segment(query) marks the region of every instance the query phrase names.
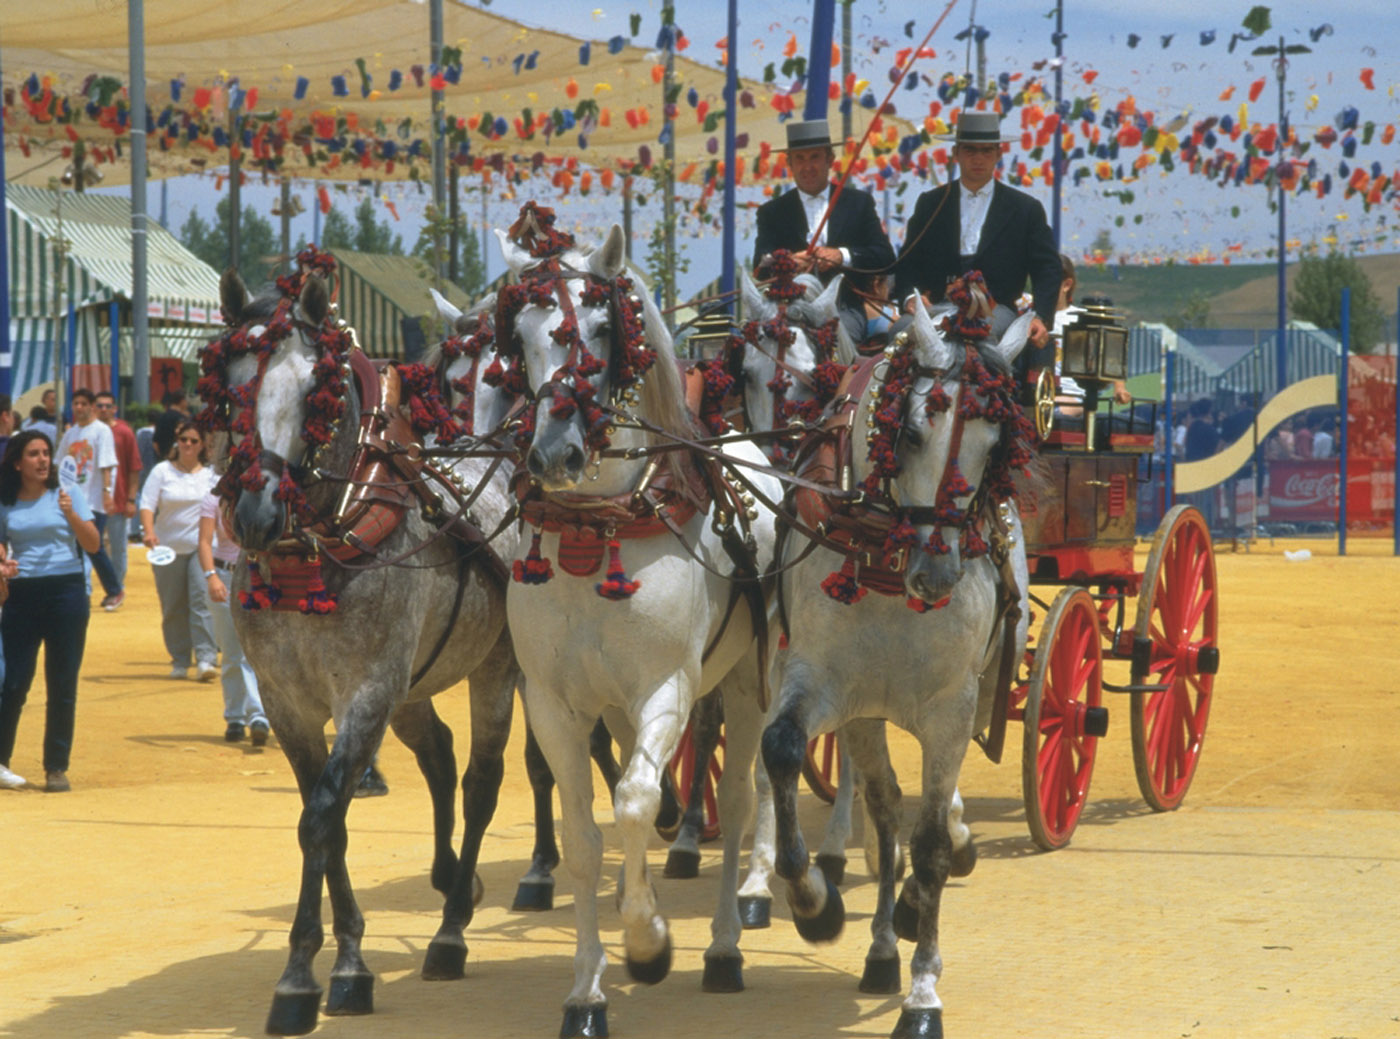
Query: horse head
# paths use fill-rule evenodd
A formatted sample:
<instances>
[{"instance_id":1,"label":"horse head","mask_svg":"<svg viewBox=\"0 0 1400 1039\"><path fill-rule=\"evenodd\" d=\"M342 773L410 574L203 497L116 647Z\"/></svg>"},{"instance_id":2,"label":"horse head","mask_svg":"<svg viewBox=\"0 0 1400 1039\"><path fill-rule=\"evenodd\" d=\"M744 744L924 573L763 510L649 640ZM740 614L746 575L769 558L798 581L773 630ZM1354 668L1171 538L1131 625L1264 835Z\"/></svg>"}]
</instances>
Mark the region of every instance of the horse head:
<instances>
[{"instance_id":1,"label":"horse head","mask_svg":"<svg viewBox=\"0 0 1400 1039\"><path fill-rule=\"evenodd\" d=\"M615 425L622 407L660 429L690 432L669 333L636 274L626 267L622 229L615 224L602 244L592 249L575 247L572 236L552 230L553 214L529 202L510 232L497 232L507 264L520 281L499 292L496 325L497 345L509 367L495 374L504 386L514 380L531 401L520 435L529 477L547 492L574 491L586 477L598 483L597 493L608 493L609 485L627 483L627 472L643 463L601 460L604 448L640 446L651 439L643 431Z\"/></svg>"},{"instance_id":2,"label":"horse head","mask_svg":"<svg viewBox=\"0 0 1400 1039\"><path fill-rule=\"evenodd\" d=\"M743 271L741 289L747 319L737 340L731 340L729 368L740 382L745 416L751 430L774 429L815 418L834 394L845 368L856 356L856 348L839 320L837 303L843 277L838 275L825 288L815 276L804 274L779 278L762 289Z\"/></svg>"},{"instance_id":3,"label":"horse head","mask_svg":"<svg viewBox=\"0 0 1400 1039\"><path fill-rule=\"evenodd\" d=\"M465 433L478 437L489 437L503 426L510 413L515 396L485 378L497 359L493 317L498 297L492 293L464 312L435 290L429 289L438 313L448 330L445 338L427 352L423 362L435 371L451 412Z\"/></svg>"},{"instance_id":4,"label":"horse head","mask_svg":"<svg viewBox=\"0 0 1400 1039\"><path fill-rule=\"evenodd\" d=\"M221 300L229 332L203 350L200 390L207 407L200 420L206 428L227 428L230 435L229 465L219 489L222 495L236 499L230 520L236 538L247 551L267 551L285 534L295 511L307 509L303 486L315 463L315 451L329 443L347 406L351 333L333 322L328 284L320 272L328 273L333 263L327 255L308 251L302 255L304 271L290 279L279 279L279 291L252 298L237 272L227 271L221 280Z\"/></svg>"},{"instance_id":5,"label":"horse head","mask_svg":"<svg viewBox=\"0 0 1400 1039\"><path fill-rule=\"evenodd\" d=\"M919 301L910 327L887 352L863 402L870 428L870 451L854 469L863 489L876 500L884 500L898 518L889 544L910 550L904 585L910 599L937 606L947 600L961 576L966 559L987 552L978 526L981 503L1010 496L1010 468L1022 468L1028 459L1027 426L1017 402L1012 362L1026 344L1033 312L1020 316L997 343L978 346L978 340L943 331Z\"/></svg>"}]
</instances>

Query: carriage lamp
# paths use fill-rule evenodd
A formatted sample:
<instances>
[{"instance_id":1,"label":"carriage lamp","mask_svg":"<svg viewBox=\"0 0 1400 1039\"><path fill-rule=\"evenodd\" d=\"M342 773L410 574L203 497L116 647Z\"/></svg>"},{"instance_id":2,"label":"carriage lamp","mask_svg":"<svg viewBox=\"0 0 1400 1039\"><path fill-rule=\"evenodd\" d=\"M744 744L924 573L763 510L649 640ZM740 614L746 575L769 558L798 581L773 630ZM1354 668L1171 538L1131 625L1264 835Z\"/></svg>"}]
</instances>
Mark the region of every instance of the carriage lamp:
<instances>
[{"instance_id":1,"label":"carriage lamp","mask_svg":"<svg viewBox=\"0 0 1400 1039\"><path fill-rule=\"evenodd\" d=\"M1128 332L1119 315L1112 308L1111 301L1104 297L1089 297L1084 300L1084 312L1075 323L1065 329L1061 373L1076 380L1113 381L1127 379Z\"/></svg>"},{"instance_id":2,"label":"carriage lamp","mask_svg":"<svg viewBox=\"0 0 1400 1039\"><path fill-rule=\"evenodd\" d=\"M695 320L692 331L687 341L688 353L692 359L710 359L719 355L733 330L730 315L723 310L703 315Z\"/></svg>"}]
</instances>

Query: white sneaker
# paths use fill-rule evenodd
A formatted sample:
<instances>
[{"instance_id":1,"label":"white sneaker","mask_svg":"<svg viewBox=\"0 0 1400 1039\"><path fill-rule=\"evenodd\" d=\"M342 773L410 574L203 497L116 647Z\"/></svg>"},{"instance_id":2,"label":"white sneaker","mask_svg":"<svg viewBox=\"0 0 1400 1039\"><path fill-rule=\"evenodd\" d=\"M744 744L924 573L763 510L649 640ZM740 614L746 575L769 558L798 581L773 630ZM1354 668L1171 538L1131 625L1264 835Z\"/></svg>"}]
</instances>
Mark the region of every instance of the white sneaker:
<instances>
[{"instance_id":1,"label":"white sneaker","mask_svg":"<svg viewBox=\"0 0 1400 1039\"><path fill-rule=\"evenodd\" d=\"M188 677L188 668L180 665L172 665L168 678L182 680Z\"/></svg>"},{"instance_id":2,"label":"white sneaker","mask_svg":"<svg viewBox=\"0 0 1400 1039\"><path fill-rule=\"evenodd\" d=\"M207 661L199 661L196 666L196 680L202 682L212 682L218 677L219 671L215 663Z\"/></svg>"},{"instance_id":3,"label":"white sneaker","mask_svg":"<svg viewBox=\"0 0 1400 1039\"><path fill-rule=\"evenodd\" d=\"M19 789L26 786L26 780L21 776L11 771L8 767L0 766L0 789Z\"/></svg>"}]
</instances>

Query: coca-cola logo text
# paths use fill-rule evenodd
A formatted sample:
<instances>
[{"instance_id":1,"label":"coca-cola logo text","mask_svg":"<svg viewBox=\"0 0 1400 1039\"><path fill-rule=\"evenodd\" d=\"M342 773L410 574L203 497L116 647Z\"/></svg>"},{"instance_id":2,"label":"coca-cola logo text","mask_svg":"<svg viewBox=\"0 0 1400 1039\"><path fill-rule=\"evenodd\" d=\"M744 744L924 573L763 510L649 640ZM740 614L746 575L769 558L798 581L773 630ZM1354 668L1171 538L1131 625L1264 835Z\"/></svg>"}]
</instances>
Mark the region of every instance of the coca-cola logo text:
<instances>
[{"instance_id":1,"label":"coca-cola logo text","mask_svg":"<svg viewBox=\"0 0 1400 1039\"><path fill-rule=\"evenodd\" d=\"M1273 501L1285 506L1298 507L1325 502L1334 507L1338 501L1340 479L1336 472L1313 475L1298 473L1290 474L1284 484L1281 494L1276 491L1272 496Z\"/></svg>"}]
</instances>

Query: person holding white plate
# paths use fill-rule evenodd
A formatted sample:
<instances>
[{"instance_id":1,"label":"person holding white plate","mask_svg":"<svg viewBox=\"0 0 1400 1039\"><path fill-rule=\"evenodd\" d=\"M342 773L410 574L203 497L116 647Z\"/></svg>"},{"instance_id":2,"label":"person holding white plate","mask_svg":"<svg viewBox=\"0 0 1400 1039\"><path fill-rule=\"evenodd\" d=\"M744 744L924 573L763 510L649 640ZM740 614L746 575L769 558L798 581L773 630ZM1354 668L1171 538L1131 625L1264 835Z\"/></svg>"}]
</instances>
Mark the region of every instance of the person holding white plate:
<instances>
[{"instance_id":1,"label":"person holding white plate","mask_svg":"<svg viewBox=\"0 0 1400 1039\"><path fill-rule=\"evenodd\" d=\"M96 551L101 542L87 497L60 484L51 441L44 433L29 429L9 439L0 467L0 602L6 603L0 621L7 672L0 688L0 789L17 789L26 785L24 778L10 769L20 715L35 674L40 645L45 648L46 715L43 761L48 792L66 792L71 788L67 776L73 739L78 677L84 652L90 612L82 553Z\"/></svg>"},{"instance_id":2,"label":"person holding white plate","mask_svg":"<svg viewBox=\"0 0 1400 1039\"><path fill-rule=\"evenodd\" d=\"M210 617L205 582L198 558L198 536L201 504L217 480L207 463L204 435L193 421L185 420L177 426L171 458L155 465L140 494L139 516L161 606L163 638L171 659L170 678L186 678L193 653L198 681L212 681L218 677L217 648Z\"/></svg>"}]
</instances>

